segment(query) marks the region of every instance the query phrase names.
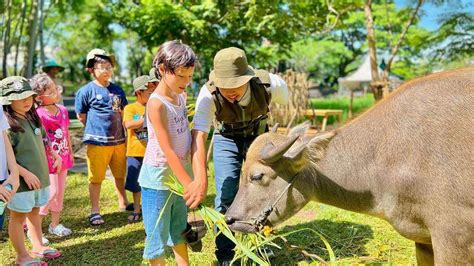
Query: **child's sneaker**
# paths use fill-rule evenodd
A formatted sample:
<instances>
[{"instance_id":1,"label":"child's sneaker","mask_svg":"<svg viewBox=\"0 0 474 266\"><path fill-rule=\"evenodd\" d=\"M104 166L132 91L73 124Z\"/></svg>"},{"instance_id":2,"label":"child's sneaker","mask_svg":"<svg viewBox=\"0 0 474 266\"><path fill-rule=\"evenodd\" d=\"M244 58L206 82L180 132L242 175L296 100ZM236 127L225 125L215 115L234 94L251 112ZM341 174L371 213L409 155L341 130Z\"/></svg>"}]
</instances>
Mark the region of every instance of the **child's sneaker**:
<instances>
[{"instance_id":1,"label":"child's sneaker","mask_svg":"<svg viewBox=\"0 0 474 266\"><path fill-rule=\"evenodd\" d=\"M70 235L72 232L72 230L63 226L62 224L58 224L57 226L53 228L51 224L49 226L48 232L53 235L55 235L59 237L64 237Z\"/></svg>"},{"instance_id":2,"label":"child's sneaker","mask_svg":"<svg viewBox=\"0 0 474 266\"><path fill-rule=\"evenodd\" d=\"M49 240L43 236L42 237L42 243L45 247L46 246L49 244ZM29 229L27 232L27 238L28 238L30 242L32 242L31 239L31 235Z\"/></svg>"}]
</instances>

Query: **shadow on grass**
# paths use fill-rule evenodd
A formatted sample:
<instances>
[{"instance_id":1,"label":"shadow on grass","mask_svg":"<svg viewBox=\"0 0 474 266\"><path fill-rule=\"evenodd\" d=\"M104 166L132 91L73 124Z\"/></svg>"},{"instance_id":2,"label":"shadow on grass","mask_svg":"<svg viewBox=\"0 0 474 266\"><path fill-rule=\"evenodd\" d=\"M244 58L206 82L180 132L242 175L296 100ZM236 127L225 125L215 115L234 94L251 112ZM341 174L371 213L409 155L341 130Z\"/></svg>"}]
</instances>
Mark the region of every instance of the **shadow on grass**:
<instances>
[{"instance_id":1,"label":"shadow on grass","mask_svg":"<svg viewBox=\"0 0 474 266\"><path fill-rule=\"evenodd\" d=\"M145 237L143 222L133 224L129 224L127 218L130 212L118 212L117 199L112 182L104 182L101 193L101 202L102 216L106 223L98 227L91 227L88 220L90 208L87 177L81 174L71 175L68 179L63 212L61 216L61 223L73 230L73 235L62 238L56 237L46 233L46 237L51 241L51 246L60 250L64 256L50 262L51 265L141 265L144 247ZM0 259L13 263L14 249L7 243L0 243ZM210 193L206 198L203 204L213 208L215 195ZM47 232L51 219L49 215L43 220L43 231ZM173 255L171 249L167 249L165 256L172 261ZM3 251L9 251L8 256L3 257Z\"/></svg>"},{"instance_id":2,"label":"shadow on grass","mask_svg":"<svg viewBox=\"0 0 474 266\"><path fill-rule=\"evenodd\" d=\"M60 258L51 262L50 265L80 264L99 265L114 265L118 264L133 265L141 264L143 248L141 244L144 242L144 234L143 230L137 230L122 232L118 235L114 235L106 229L97 229L96 236L91 236L87 235L80 243L70 245L59 248L62 252L63 256Z\"/></svg>"},{"instance_id":3,"label":"shadow on grass","mask_svg":"<svg viewBox=\"0 0 474 266\"><path fill-rule=\"evenodd\" d=\"M306 228L314 230L320 233L326 238L335 254L336 260L348 257L360 257L367 254L364 245L371 239L373 239L373 232L369 225L364 225L348 222L336 222L329 220L315 220L317 221L282 227L277 233L282 234ZM310 263L314 260L307 256L303 255L302 251L315 255L328 262L329 260L329 254L323 242L317 234L309 230L305 230L297 233L291 234L285 238L289 241L285 243L282 239L274 241L283 249L274 249L276 257L271 263L275 265L290 265L289 262L295 262L291 264L301 261L305 261Z\"/></svg>"},{"instance_id":4,"label":"shadow on grass","mask_svg":"<svg viewBox=\"0 0 474 266\"><path fill-rule=\"evenodd\" d=\"M105 212L102 214L105 224L100 226L90 226L87 217L89 210L89 204L84 205L72 200L68 206L81 211L76 212L64 218L64 224L73 229L73 235L63 238L48 236L53 246L61 250L63 256L51 262L50 265L69 265L74 264L97 265L141 265L145 239L145 233L142 221L134 224L128 224L127 217L132 212ZM214 195L208 195L205 200L206 206L213 206ZM165 257L170 258L174 258L171 249L166 249ZM49 218L46 218L42 229L46 230L45 225L49 224Z\"/></svg>"}]
</instances>

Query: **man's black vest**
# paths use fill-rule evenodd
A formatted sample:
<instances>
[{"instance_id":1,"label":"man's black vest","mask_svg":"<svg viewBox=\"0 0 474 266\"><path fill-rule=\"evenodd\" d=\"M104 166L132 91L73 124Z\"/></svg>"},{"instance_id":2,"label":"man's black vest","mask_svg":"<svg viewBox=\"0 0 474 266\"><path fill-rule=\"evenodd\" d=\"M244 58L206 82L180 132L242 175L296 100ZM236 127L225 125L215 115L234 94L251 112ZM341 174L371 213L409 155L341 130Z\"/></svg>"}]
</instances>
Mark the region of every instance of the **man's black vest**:
<instances>
[{"instance_id":1,"label":"man's black vest","mask_svg":"<svg viewBox=\"0 0 474 266\"><path fill-rule=\"evenodd\" d=\"M230 102L222 96L216 86L210 81L205 84L213 96L216 108L215 116L218 124L216 130L218 130L220 134L227 136L238 136L243 137L259 135L269 130L266 123L267 114L269 110L271 95L266 88L270 86L270 81L269 72L262 70L255 70L256 76L249 81L249 87L251 95L250 102L247 106L244 107L235 102L233 103Z\"/></svg>"}]
</instances>

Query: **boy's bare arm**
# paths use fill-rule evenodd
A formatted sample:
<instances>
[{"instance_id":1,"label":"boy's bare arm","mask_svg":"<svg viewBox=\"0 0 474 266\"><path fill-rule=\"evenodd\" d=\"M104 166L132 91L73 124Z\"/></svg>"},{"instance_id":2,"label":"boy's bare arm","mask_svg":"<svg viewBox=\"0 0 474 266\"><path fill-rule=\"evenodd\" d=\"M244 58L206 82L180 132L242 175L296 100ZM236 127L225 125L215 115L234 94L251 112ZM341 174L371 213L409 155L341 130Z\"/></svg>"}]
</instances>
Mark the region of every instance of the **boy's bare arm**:
<instances>
[{"instance_id":1,"label":"boy's bare arm","mask_svg":"<svg viewBox=\"0 0 474 266\"><path fill-rule=\"evenodd\" d=\"M192 208L197 207L198 204L205 198L207 190L207 162L205 144L208 136L207 132L197 130L193 130L192 133L193 140L191 150L192 165L195 181L199 181L199 185L197 189L200 191L199 199L194 202L190 207Z\"/></svg>"},{"instance_id":2,"label":"boy's bare arm","mask_svg":"<svg viewBox=\"0 0 474 266\"><path fill-rule=\"evenodd\" d=\"M85 113L76 113L77 117L78 120L84 125L86 124L87 118L87 114Z\"/></svg>"},{"instance_id":3,"label":"boy's bare arm","mask_svg":"<svg viewBox=\"0 0 474 266\"><path fill-rule=\"evenodd\" d=\"M123 124L126 129L136 129L142 127L142 126L144 122L144 118L142 116L140 119L136 120L124 121Z\"/></svg>"}]
</instances>

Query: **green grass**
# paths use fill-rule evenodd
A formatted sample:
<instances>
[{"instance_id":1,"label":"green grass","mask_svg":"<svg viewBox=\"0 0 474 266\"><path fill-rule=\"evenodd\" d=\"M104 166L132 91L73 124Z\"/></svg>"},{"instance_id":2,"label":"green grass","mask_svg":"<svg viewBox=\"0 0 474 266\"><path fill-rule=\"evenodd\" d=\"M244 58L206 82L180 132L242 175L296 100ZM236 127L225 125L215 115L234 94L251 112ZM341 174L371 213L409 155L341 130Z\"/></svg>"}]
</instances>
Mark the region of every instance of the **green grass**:
<instances>
[{"instance_id":1,"label":"green grass","mask_svg":"<svg viewBox=\"0 0 474 266\"><path fill-rule=\"evenodd\" d=\"M59 249L63 252L63 256L57 260L51 261L50 265L75 265L79 264L102 265L139 265L142 261L142 254L145 236L142 223L132 224L127 223L127 213L119 212L112 182L107 179L103 184L101 198L102 211L106 224L98 229L90 228L87 218L89 211L88 182L86 176L81 174L70 174L68 178L62 223L73 230L73 235L63 239L55 238L47 234L52 246ZM397 234L388 223L379 219L315 203L310 203L300 212L284 224L278 227L279 232L287 232L304 228L310 228L321 233L326 237L335 253L338 263L351 264L381 264L406 265L415 263L414 244ZM273 265L316 265L316 260L302 255L302 251L317 255L327 261L329 260L328 253L319 237L310 232L306 231L287 236L288 244L279 239L275 242L284 248L275 252L277 256L273 261ZM208 233L204 240L203 252L199 253L190 252L190 260L192 265L212 265L214 258L214 244ZM0 243L0 265L13 264L15 254L11 243ZM215 193L214 182L210 179L208 196L203 204L212 206ZM172 254L169 250L166 254L168 264L175 265ZM49 217L43 223L43 230L47 229Z\"/></svg>"},{"instance_id":2,"label":"green grass","mask_svg":"<svg viewBox=\"0 0 474 266\"><path fill-rule=\"evenodd\" d=\"M350 97L341 97L339 98L321 98L311 99L311 106L316 109L339 109L343 110L343 121L346 121L348 118L349 107L350 101ZM360 97L354 97L353 108L353 117L355 117L375 104L375 101L372 94L369 93L364 96ZM332 116L328 118L328 124L332 124L336 119ZM322 121L322 117L318 117L318 121Z\"/></svg>"}]
</instances>

